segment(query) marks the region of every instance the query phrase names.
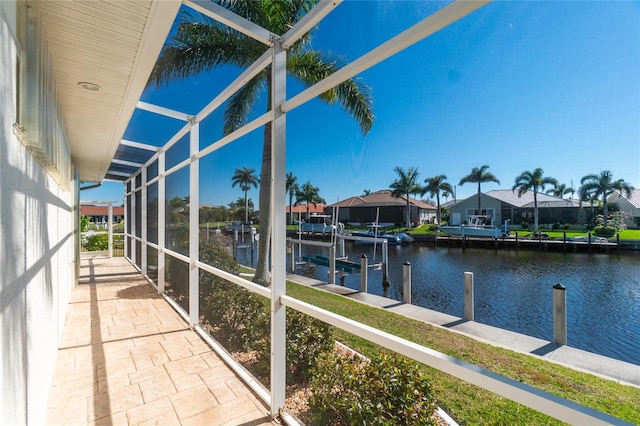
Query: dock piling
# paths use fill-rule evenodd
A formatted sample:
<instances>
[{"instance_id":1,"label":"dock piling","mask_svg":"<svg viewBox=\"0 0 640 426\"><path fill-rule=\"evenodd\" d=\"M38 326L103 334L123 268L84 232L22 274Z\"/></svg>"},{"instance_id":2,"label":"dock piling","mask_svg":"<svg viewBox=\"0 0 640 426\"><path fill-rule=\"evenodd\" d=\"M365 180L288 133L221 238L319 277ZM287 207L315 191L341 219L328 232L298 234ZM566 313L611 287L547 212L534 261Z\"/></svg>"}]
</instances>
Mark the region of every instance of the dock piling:
<instances>
[{"instance_id":1,"label":"dock piling","mask_svg":"<svg viewBox=\"0 0 640 426\"><path fill-rule=\"evenodd\" d=\"M561 284L559 283L553 286L553 316L554 342L563 345L567 345L567 330L566 307L566 288Z\"/></svg>"},{"instance_id":2,"label":"dock piling","mask_svg":"<svg viewBox=\"0 0 640 426\"><path fill-rule=\"evenodd\" d=\"M367 289L368 285L367 281L368 275L368 264L367 257L364 253L361 258L361 280L360 291L364 293L367 293Z\"/></svg>"},{"instance_id":3,"label":"dock piling","mask_svg":"<svg viewBox=\"0 0 640 426\"><path fill-rule=\"evenodd\" d=\"M403 265L403 299L406 304L411 304L411 266L410 262L406 261Z\"/></svg>"},{"instance_id":4,"label":"dock piling","mask_svg":"<svg viewBox=\"0 0 640 426\"><path fill-rule=\"evenodd\" d=\"M464 319L468 321L474 321L474 277L473 272L464 272Z\"/></svg>"}]
</instances>

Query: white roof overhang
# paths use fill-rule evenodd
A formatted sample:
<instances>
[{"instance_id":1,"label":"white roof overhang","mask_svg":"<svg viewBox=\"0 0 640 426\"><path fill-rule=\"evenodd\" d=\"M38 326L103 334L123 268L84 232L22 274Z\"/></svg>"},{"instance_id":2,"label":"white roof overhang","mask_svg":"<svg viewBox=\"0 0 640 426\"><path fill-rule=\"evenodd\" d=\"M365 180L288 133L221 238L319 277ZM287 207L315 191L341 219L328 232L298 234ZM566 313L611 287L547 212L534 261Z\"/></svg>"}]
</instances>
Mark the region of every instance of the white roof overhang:
<instances>
[{"instance_id":1,"label":"white roof overhang","mask_svg":"<svg viewBox=\"0 0 640 426\"><path fill-rule=\"evenodd\" d=\"M105 178L137 103L182 3L180 0L147 0L125 1L120 0L84 1L49 0L45 1L29 1L28 5L41 15L42 32L55 78L60 112L65 128L73 163L79 171L81 181L101 181Z\"/></svg>"}]
</instances>

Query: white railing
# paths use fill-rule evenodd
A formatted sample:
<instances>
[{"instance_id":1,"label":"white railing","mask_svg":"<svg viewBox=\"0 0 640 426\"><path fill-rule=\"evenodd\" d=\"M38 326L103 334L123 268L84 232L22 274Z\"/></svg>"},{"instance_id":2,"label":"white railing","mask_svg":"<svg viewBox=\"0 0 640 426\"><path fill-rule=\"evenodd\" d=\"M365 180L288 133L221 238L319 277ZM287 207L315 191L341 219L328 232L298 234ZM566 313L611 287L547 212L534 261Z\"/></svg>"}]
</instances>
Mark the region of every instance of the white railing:
<instances>
[{"instance_id":1,"label":"white railing","mask_svg":"<svg viewBox=\"0 0 640 426\"><path fill-rule=\"evenodd\" d=\"M185 4L264 43L266 51L208 105L198 113L146 163L139 172L127 181L126 202L131 211L146 209L146 191L151 182L158 182L158 225L157 245L147 242L145 215L141 215L141 223L136 223L135 218L125 217L131 224L130 232L125 235L126 256L143 274L147 272L146 248L151 247L158 251L157 290L165 297L165 254L180 260L189 265L189 313L172 300L171 305L203 336L207 334L198 324L199 271L203 270L271 299L271 388L269 392L259 391L254 379L243 374L247 382L271 408L271 415L275 417L284 405L286 352L284 339L286 335L285 306L294 309L432 367L548 415L569 423L592 424L625 423L620 420L425 347L322 309L286 295L286 248L285 225L286 112L291 111L329 89L362 72L483 6L485 1L455 1L315 85L301 92L291 99L286 100L286 48L333 8L326 1L296 25L283 37L269 34L244 19L210 3L190 1ZM273 261L271 288L259 286L243 278L228 273L201 262L198 255L199 228L197 210L189 211L189 255L180 254L166 248L164 229L165 221L165 177L186 167L190 168L189 192L190 204L199 206L199 159L233 142L250 131L271 123L272 137L271 172L271 189L272 234L263 236L272 240L271 257ZM231 96L251 78L266 69L271 64L272 94L270 111L230 134L200 149L199 123ZM188 158L165 170L165 154L168 148L190 132L190 149ZM157 161L157 177L147 182L145 169ZM139 107L153 112L183 116L164 109L155 111L146 103ZM214 350L224 355L224 348L207 338ZM333 253L330 257L335 262L335 245L328 244ZM136 195L140 191L140 206L136 206ZM142 243L140 253L137 248L133 241ZM236 363L225 355L231 366ZM330 271L335 270L335 264L330 265ZM135 232L140 225L142 232ZM136 183L140 176L141 184Z\"/></svg>"},{"instance_id":2,"label":"white railing","mask_svg":"<svg viewBox=\"0 0 640 426\"><path fill-rule=\"evenodd\" d=\"M630 424L617 418L533 387L447 355L394 335L323 309L290 296L284 295L279 299L282 304L338 328L363 338L371 342L455 377L569 424ZM198 324L193 324L194 328L201 334L214 350L221 355L259 396L267 405L270 401L268 391L231 358L225 350ZM241 277L216 268L199 261L192 262L201 269L267 298L271 297L271 289L256 284ZM189 314L164 293L163 295L185 320L189 321ZM189 257L165 249L158 251L184 261L189 263ZM326 247L328 243L312 242L317 246ZM199 291L194 294L190 292L190 297L198 297Z\"/></svg>"}]
</instances>

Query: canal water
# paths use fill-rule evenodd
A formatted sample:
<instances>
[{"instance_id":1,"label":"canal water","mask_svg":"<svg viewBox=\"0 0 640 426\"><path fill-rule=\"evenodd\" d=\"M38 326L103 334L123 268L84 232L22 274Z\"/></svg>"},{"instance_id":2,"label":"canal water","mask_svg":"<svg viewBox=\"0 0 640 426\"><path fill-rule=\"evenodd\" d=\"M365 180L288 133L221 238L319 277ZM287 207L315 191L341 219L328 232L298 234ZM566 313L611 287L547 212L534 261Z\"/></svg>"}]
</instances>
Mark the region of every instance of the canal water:
<instances>
[{"instance_id":1,"label":"canal water","mask_svg":"<svg viewBox=\"0 0 640 426\"><path fill-rule=\"evenodd\" d=\"M475 288L475 321L551 341L553 337L553 286L559 283L566 287L568 345L577 348L640 365L640 255L636 252L622 252L618 254L561 253L532 250L502 250L443 248L414 242L405 246L389 246L389 286L385 296L401 301L403 284L403 263L410 262L412 271L412 304L460 317L464 317L464 272L473 272ZM352 261L359 262L362 255L366 254L370 264L381 260L381 248L347 242L347 254ZM299 263L296 267L296 273L328 281L328 268L316 265L309 266ZM370 294L385 295L382 283L382 271L370 270L368 280L368 290ZM345 277L345 286L358 290L360 286L360 274L355 273ZM303 255L329 254L326 248L302 246Z\"/></svg>"}]
</instances>

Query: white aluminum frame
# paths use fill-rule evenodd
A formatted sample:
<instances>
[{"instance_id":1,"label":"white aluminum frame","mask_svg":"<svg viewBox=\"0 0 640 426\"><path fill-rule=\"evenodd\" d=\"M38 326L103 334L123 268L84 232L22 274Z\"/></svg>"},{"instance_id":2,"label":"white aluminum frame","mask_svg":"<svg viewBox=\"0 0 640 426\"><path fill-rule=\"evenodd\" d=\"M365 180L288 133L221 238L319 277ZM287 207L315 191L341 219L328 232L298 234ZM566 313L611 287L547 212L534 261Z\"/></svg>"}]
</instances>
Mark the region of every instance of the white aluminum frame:
<instances>
[{"instance_id":1,"label":"white aluminum frame","mask_svg":"<svg viewBox=\"0 0 640 426\"><path fill-rule=\"evenodd\" d=\"M271 299L271 391L267 392L248 375L239 373L264 401L269 404L271 417L278 417L284 405L286 369L286 307L292 308L352 333L362 336L375 343L536 410L569 423L609 424L623 422L610 416L496 374L379 330L324 310L286 295L286 276L285 263L287 242L285 228L286 113L294 109L340 83L362 72L466 16L487 4L488 0L458 1L450 4L316 84L290 99L286 100L286 50L337 6L342 0L322 1L285 34L279 37L220 6L205 0L185 0L184 4L265 44L265 53L197 114L192 116L140 102L140 109L189 121L163 147L159 148L130 141L121 142L126 145L157 152L143 166L143 195L148 185L158 182L158 244L148 243L144 232L141 245L158 249L158 293L164 294L165 254L189 263L189 314L185 313L175 302L169 301L189 322L231 365L235 364L198 324L198 271L203 270ZM273 262L271 288L266 288L208 265L199 260L199 184L199 159L268 123L272 122L272 181L264 184L271 184L272 196L270 210L273 216L271 258L282 260ZM248 81L272 64L272 110L243 127L199 150L199 122L219 107ZM166 218L165 205L165 177L184 167L190 167L189 195L192 206L190 210L189 236L190 246L189 257L166 248L164 226ZM188 132L190 133L190 157L169 170L165 170L165 152ZM146 183L146 168L158 160L158 177ZM141 239L135 237L136 224L132 222L132 241ZM130 251L135 264L137 254L134 244ZM129 194L133 195L138 188L132 188ZM132 210L136 208L134 196ZM135 174L128 181L135 181Z\"/></svg>"}]
</instances>

